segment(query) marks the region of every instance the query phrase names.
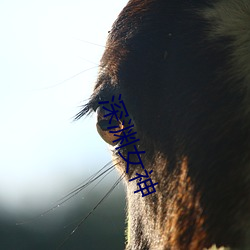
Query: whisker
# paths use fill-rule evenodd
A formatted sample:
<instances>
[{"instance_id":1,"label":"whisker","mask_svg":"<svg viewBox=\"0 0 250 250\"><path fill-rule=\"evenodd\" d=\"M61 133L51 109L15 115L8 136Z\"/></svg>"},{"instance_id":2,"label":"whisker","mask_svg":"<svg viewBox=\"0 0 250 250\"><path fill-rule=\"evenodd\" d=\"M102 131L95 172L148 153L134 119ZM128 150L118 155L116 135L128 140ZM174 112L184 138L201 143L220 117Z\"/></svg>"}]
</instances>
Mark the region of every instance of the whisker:
<instances>
[{"instance_id":1,"label":"whisker","mask_svg":"<svg viewBox=\"0 0 250 250\"><path fill-rule=\"evenodd\" d=\"M100 66L96 64L96 66L94 66L79 72L72 76L56 84L49 86L41 88L35 89L34 90L34 91L38 91L50 89L54 88L61 85L62 84L73 79L78 76L84 73L93 69L95 69L99 67Z\"/></svg>"},{"instance_id":2,"label":"whisker","mask_svg":"<svg viewBox=\"0 0 250 250\"><path fill-rule=\"evenodd\" d=\"M111 167L110 167L105 175L93 186L94 187L90 189L86 194L87 194L95 189L102 181L103 179L104 181L105 177L107 177L111 172L115 170L114 166L117 164L114 164L111 169Z\"/></svg>"},{"instance_id":3,"label":"whisker","mask_svg":"<svg viewBox=\"0 0 250 250\"><path fill-rule=\"evenodd\" d=\"M99 66L99 63L94 62L88 59L82 57L78 57L81 59L85 61L95 65L95 66Z\"/></svg>"},{"instance_id":4,"label":"whisker","mask_svg":"<svg viewBox=\"0 0 250 250\"><path fill-rule=\"evenodd\" d=\"M79 39L75 39L84 43L90 44L96 46L104 48L106 48L106 46L98 44L92 42L86 41L88 40Z\"/></svg>"},{"instance_id":5,"label":"whisker","mask_svg":"<svg viewBox=\"0 0 250 250\"><path fill-rule=\"evenodd\" d=\"M100 177L104 175L104 176L102 179L106 177L115 167L116 164L112 164L112 160L106 164L106 165L91 176L89 177L80 184L75 187L77 188L75 188L66 195L61 198L55 202L57 204L55 205L54 205L50 208L44 212L33 218L32 219L21 222L16 223L16 225L21 225L29 223L34 221L42 217L52 211L53 211L69 200L75 196L84 189L86 188L96 180L100 178ZM111 163L112 165L110 166Z\"/></svg>"},{"instance_id":6,"label":"whisker","mask_svg":"<svg viewBox=\"0 0 250 250\"><path fill-rule=\"evenodd\" d=\"M125 171L116 181L108 191L100 200L92 209L76 226L71 232L60 244L56 249L58 250L61 249L64 245L70 238L79 228L86 220L95 210L112 192L115 188L122 180L125 176Z\"/></svg>"},{"instance_id":7,"label":"whisker","mask_svg":"<svg viewBox=\"0 0 250 250\"><path fill-rule=\"evenodd\" d=\"M102 178L105 178L107 174L111 172L114 168L115 165L113 165L107 169L99 175L96 177L92 179L92 178L85 184L84 184L81 186L75 189L65 196L58 201L59 202L60 202L56 207L59 205L61 205L76 195L80 192L85 188L87 187L96 180L100 178L100 177L106 173L106 175ZM50 209L53 210L53 209L54 208Z\"/></svg>"},{"instance_id":8,"label":"whisker","mask_svg":"<svg viewBox=\"0 0 250 250\"><path fill-rule=\"evenodd\" d=\"M104 45L101 45L96 43L90 42L86 40L80 39L75 39L78 40L84 43L100 47L105 48L103 49L112 51L116 52L119 56L121 53L121 51L115 47L113 46L108 46L107 43L104 47ZM99 67L102 67L100 64Z\"/></svg>"},{"instance_id":9,"label":"whisker","mask_svg":"<svg viewBox=\"0 0 250 250\"><path fill-rule=\"evenodd\" d=\"M99 173L102 171L106 168L111 164L112 164L112 161L110 161L103 167L95 173L82 182L70 191L69 192L66 196L64 196L60 199L55 202L61 202L61 201L69 196L74 193L79 191L81 188L81 190L85 188L97 179L99 178L108 171L108 170L113 168L113 167L117 164L113 165L104 171L105 172Z\"/></svg>"},{"instance_id":10,"label":"whisker","mask_svg":"<svg viewBox=\"0 0 250 250\"><path fill-rule=\"evenodd\" d=\"M110 169L98 182L94 185L94 187L89 190L86 194L86 195L92 191L95 189L93 188L96 188L106 176L107 176L116 168L112 168L114 169ZM79 219L75 220L74 222L72 222L66 226L63 227L66 228L67 228L72 225L79 221Z\"/></svg>"}]
</instances>

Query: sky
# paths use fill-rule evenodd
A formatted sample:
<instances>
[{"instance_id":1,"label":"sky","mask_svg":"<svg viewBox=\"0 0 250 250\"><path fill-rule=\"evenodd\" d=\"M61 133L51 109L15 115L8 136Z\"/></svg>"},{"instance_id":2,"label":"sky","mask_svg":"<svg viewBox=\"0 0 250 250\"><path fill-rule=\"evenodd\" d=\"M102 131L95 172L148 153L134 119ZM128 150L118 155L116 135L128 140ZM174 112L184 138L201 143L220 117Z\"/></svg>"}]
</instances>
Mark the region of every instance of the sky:
<instances>
[{"instance_id":1,"label":"sky","mask_svg":"<svg viewBox=\"0 0 250 250\"><path fill-rule=\"evenodd\" d=\"M0 208L24 209L41 199L53 199L60 194L64 193L85 178L96 171L111 160L109 149L96 132L95 125L95 116L74 122L73 117L80 110L80 106L84 104L90 95L96 80L99 61L103 52L108 32L114 20L128 0L21 0L0 0L0 130Z\"/></svg>"}]
</instances>

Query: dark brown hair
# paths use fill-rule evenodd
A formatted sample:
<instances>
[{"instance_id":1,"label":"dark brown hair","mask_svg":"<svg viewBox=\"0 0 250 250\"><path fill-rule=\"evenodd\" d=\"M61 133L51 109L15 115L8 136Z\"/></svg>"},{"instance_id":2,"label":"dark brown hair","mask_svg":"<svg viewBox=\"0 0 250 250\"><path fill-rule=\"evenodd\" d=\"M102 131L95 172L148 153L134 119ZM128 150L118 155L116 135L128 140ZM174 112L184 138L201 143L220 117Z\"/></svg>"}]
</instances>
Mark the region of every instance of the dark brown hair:
<instances>
[{"instance_id":1,"label":"dark brown hair","mask_svg":"<svg viewBox=\"0 0 250 250\"><path fill-rule=\"evenodd\" d=\"M237 43L243 47L250 42L250 26L244 20L250 21L250 4L245 0L234 1L230 0L130 0L115 22L109 35L105 52L101 60L99 77L92 97L78 117L97 109L99 100L108 100L113 95L121 94L135 125L139 137L138 148L147 151L142 159L146 167L153 169L152 180L157 183L156 193L143 197L133 193L136 189L136 183L128 182L128 178L143 171L135 165L126 176L128 205L128 235L127 250L168 249L180 250L209 248L213 245L241 249L249 249L249 236L248 238L250 209L249 128L249 104L250 72L239 68L241 60L250 65L250 61L241 59L242 55L235 53L237 39L243 43ZM126 164L122 163L117 167L119 171L124 172ZM227 23L227 15L236 20ZM239 25L238 30L234 27L235 21ZM246 58L250 59L250 49L247 54ZM124 153L130 149L125 147ZM219 26L224 27L225 33ZM114 158L118 157L114 152Z\"/></svg>"}]
</instances>

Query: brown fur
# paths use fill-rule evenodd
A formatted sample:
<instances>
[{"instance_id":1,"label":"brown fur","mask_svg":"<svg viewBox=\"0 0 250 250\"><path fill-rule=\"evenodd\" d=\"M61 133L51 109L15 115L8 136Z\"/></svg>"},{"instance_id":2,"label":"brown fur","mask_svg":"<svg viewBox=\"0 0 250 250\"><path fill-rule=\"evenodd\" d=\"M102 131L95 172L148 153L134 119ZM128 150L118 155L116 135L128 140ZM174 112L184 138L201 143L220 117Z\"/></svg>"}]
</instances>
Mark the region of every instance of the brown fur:
<instances>
[{"instance_id":1,"label":"brown fur","mask_svg":"<svg viewBox=\"0 0 250 250\"><path fill-rule=\"evenodd\" d=\"M229 11L235 8L224 8L228 1L220 0L131 0L116 20L109 35L105 52L102 58L99 77L92 97L78 117L97 109L99 100L109 100L111 96L121 94L138 133L138 148L147 151L142 159L146 169L153 170L151 177L154 182L158 182L156 193L142 198L133 192L137 189L135 182L128 182L129 178L142 171L137 165L130 169L126 177L129 224L127 250L170 250L205 249L214 245L228 247L235 249L250 249L249 239L250 215L249 127L250 123L249 112L249 83L246 76L250 61L246 61L249 57L250 51L244 51L249 54L239 61L249 64L242 72L238 69L237 57L236 40L250 44L250 38L244 34L243 41L239 37L250 30L245 30L249 25L237 32L230 32L230 25L235 23L228 21L227 32L223 33L222 28L215 30L219 23L223 27L223 10ZM240 11L228 14L237 20L237 13L244 13L244 17L239 24L249 19L250 7L245 0L238 0ZM117 169L123 173L126 165L121 162ZM130 146L122 150L123 155L130 151ZM118 156L114 153L116 160L121 161ZM220 11L211 11L219 7Z\"/></svg>"}]
</instances>

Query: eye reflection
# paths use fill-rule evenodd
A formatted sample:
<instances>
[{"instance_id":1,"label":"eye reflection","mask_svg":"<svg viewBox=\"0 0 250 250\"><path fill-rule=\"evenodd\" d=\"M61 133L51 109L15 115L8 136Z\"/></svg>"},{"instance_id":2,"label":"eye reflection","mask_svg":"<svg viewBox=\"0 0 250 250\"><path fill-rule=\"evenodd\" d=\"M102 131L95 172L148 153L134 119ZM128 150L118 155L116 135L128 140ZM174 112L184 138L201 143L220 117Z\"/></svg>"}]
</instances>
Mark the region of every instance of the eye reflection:
<instances>
[{"instance_id":1,"label":"eye reflection","mask_svg":"<svg viewBox=\"0 0 250 250\"><path fill-rule=\"evenodd\" d=\"M112 119L112 120L109 124L110 117L104 117L104 116L106 113L106 111L99 107L98 108L96 111L97 115L97 120L96 127L99 134L104 141L109 144L113 146L114 146L119 143L117 142L113 143L113 141L118 139L117 135L118 136L121 135L122 132L112 133L110 133L108 127L117 126L118 126L117 128L113 128L112 131L118 131L124 128L120 120L118 122L116 119Z\"/></svg>"}]
</instances>

